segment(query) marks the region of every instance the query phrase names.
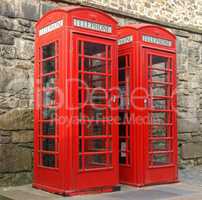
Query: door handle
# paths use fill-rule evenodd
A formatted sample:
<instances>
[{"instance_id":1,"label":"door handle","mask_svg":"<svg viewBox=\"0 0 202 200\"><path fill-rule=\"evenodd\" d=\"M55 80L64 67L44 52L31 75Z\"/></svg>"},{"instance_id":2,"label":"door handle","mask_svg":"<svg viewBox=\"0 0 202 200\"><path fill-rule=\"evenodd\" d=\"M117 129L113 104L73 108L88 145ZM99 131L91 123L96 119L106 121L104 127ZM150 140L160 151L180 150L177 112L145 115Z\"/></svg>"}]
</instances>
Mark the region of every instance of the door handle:
<instances>
[{"instance_id":1,"label":"door handle","mask_svg":"<svg viewBox=\"0 0 202 200\"><path fill-rule=\"evenodd\" d=\"M112 99L112 102L115 103L116 103L116 96L114 95Z\"/></svg>"},{"instance_id":2,"label":"door handle","mask_svg":"<svg viewBox=\"0 0 202 200\"><path fill-rule=\"evenodd\" d=\"M147 108L148 106L148 99L144 99L144 107Z\"/></svg>"}]
</instances>

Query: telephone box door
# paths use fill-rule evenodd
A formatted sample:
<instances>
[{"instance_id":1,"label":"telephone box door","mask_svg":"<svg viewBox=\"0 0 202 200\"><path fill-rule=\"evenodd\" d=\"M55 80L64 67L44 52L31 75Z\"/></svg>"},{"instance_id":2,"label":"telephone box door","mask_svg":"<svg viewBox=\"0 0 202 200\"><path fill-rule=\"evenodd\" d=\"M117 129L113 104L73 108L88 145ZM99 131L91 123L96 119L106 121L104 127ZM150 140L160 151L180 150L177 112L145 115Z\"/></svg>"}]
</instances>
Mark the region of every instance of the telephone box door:
<instances>
[{"instance_id":1,"label":"telephone box door","mask_svg":"<svg viewBox=\"0 0 202 200\"><path fill-rule=\"evenodd\" d=\"M75 175L75 187L81 189L86 187L86 183L89 187L108 186L112 186L117 184L118 180L118 142L117 123L114 122L114 118L117 114L118 99L112 89L117 85L117 78L116 59L112 59L117 55L115 41L111 40L85 36L80 34L74 34L73 39L73 68L72 75L75 80L78 80L73 85L73 96L74 102L78 109L74 110L74 115L78 120L78 124L73 124L75 132L75 141L73 144L73 164Z\"/></svg>"},{"instance_id":2,"label":"telephone box door","mask_svg":"<svg viewBox=\"0 0 202 200\"><path fill-rule=\"evenodd\" d=\"M45 38L39 40L41 41L37 41L36 47L35 58L35 100L35 145L34 174L35 172L34 181L34 187L42 187L54 192L55 188L64 188L63 169L63 159L61 155L63 155L63 149L61 148L63 145L63 141L59 140L60 133L59 135L59 129L58 116L61 109L57 106L59 102L59 90L61 87L59 79L60 74L59 71L60 70L59 66L63 66L63 60L61 56L61 51L64 47L61 41L61 34L55 34Z\"/></svg>"},{"instance_id":3,"label":"telephone box door","mask_svg":"<svg viewBox=\"0 0 202 200\"><path fill-rule=\"evenodd\" d=\"M130 75L133 74L133 70L135 70L130 66L133 66L132 52L133 48L129 48L119 52L118 66L119 84L120 93L119 98L119 176L121 183L128 183L128 182L132 183L134 178L134 173L133 165L135 165L134 160L134 153L132 149L135 145L135 133L131 124L131 122L130 118L134 118L131 115L131 110L132 112L130 97L131 99L131 92L133 89L132 84L134 84L134 77Z\"/></svg>"},{"instance_id":4,"label":"telephone box door","mask_svg":"<svg viewBox=\"0 0 202 200\"><path fill-rule=\"evenodd\" d=\"M164 182L172 182L177 180L177 142L176 119L176 89L175 58L175 54L170 53L162 51L154 50L145 48L143 53L144 57L144 64L145 74L143 74L146 85L147 96L144 100L147 121L144 133L144 137L143 139L144 143L145 167L146 167L144 177L145 184L159 183Z\"/></svg>"}]
</instances>

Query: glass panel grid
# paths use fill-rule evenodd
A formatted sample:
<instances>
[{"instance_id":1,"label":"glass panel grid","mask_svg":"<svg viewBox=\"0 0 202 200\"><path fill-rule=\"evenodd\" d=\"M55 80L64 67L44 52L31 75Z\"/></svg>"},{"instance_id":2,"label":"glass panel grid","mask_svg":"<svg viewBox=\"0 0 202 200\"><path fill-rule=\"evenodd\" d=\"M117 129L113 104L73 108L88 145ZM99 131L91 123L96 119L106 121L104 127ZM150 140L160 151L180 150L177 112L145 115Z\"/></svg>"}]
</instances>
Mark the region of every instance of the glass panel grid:
<instances>
[{"instance_id":1,"label":"glass panel grid","mask_svg":"<svg viewBox=\"0 0 202 200\"><path fill-rule=\"evenodd\" d=\"M111 65L111 51L111 47L107 45L100 44L91 42L79 41L78 44L79 51L78 62L79 74L78 76L82 84L79 85L78 91L79 103L80 107L79 112L80 119L79 130L79 171L93 170L98 169L103 169L112 167L112 140L110 119L109 117L111 114L110 108L108 104L110 95L111 95L109 91L111 87L111 69L109 69L109 62Z\"/></svg>"},{"instance_id":2,"label":"glass panel grid","mask_svg":"<svg viewBox=\"0 0 202 200\"><path fill-rule=\"evenodd\" d=\"M130 143L130 96L130 73L131 68L130 59L130 55L126 54L128 55L123 55L119 57L118 70L119 68L119 88L120 92L119 105L119 161L121 165L130 165L131 161L130 154L131 154Z\"/></svg>"},{"instance_id":3,"label":"glass panel grid","mask_svg":"<svg viewBox=\"0 0 202 200\"><path fill-rule=\"evenodd\" d=\"M171 96L172 92L172 71L171 60L172 59L154 55L148 55L148 80L149 102L149 125L148 123L149 131L149 167L157 167L164 166L168 165L172 163L172 148L173 150L172 143L173 140L172 135L172 113L171 106L172 100Z\"/></svg>"},{"instance_id":4,"label":"glass panel grid","mask_svg":"<svg viewBox=\"0 0 202 200\"><path fill-rule=\"evenodd\" d=\"M57 107L56 109L58 98L57 90L58 55L58 40L42 47L40 53L41 51L40 62L40 77L39 75L40 83L40 109L39 132L39 138L38 136L39 144L39 166L43 167L54 168L58 168L58 156L59 150L58 141L59 143L58 137L58 133L56 121L57 117Z\"/></svg>"}]
</instances>

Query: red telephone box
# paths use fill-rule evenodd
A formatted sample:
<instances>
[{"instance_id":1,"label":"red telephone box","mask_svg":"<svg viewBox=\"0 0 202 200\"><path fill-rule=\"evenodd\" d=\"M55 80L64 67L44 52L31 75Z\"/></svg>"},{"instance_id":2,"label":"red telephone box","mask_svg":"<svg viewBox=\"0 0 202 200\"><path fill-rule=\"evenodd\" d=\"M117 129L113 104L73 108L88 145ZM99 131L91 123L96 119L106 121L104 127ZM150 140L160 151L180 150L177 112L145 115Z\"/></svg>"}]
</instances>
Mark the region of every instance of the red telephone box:
<instances>
[{"instance_id":1,"label":"red telephone box","mask_svg":"<svg viewBox=\"0 0 202 200\"><path fill-rule=\"evenodd\" d=\"M111 191L119 188L118 185L118 125L112 120L114 116L118 116L118 102L115 97L116 92L111 89L118 85L118 73L117 62L118 58L117 43L117 22L111 17L102 12L90 8L78 7L71 7L67 8L59 8L46 13L38 22L36 26L35 67L35 106L34 115L35 119L34 124L35 132L34 155L34 173L33 186L37 188L65 195L72 195L85 192L96 191L100 192L105 191Z\"/></svg>"},{"instance_id":2,"label":"red telephone box","mask_svg":"<svg viewBox=\"0 0 202 200\"><path fill-rule=\"evenodd\" d=\"M153 184L177 182L177 139L176 116L176 37L167 30L159 26L144 24L139 25L128 25L118 29L119 38L118 42L119 48L119 86L120 90L119 113L119 150L120 172L120 182L132 185L139 186Z\"/></svg>"}]
</instances>

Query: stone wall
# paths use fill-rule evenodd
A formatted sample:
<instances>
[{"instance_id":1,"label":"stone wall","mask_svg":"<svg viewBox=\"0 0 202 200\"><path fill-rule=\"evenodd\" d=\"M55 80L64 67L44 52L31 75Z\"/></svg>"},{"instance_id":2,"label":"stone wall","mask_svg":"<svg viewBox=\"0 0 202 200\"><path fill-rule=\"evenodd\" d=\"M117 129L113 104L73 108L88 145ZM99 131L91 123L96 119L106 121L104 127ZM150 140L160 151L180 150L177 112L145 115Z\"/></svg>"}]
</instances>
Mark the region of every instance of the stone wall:
<instances>
[{"instance_id":1,"label":"stone wall","mask_svg":"<svg viewBox=\"0 0 202 200\"><path fill-rule=\"evenodd\" d=\"M131 15L131 16L149 21L158 21L163 24L167 24L175 26L177 25L181 27L188 27L202 30L202 0L76 0L77 2L81 2L84 4L95 4L110 9L115 10L119 10L118 13L121 14L127 14L127 16ZM70 0L63 0L63 2L68 1Z\"/></svg>"},{"instance_id":2,"label":"stone wall","mask_svg":"<svg viewBox=\"0 0 202 200\"><path fill-rule=\"evenodd\" d=\"M160 24L170 28L177 35L178 87L178 110L179 150L181 166L202 164L202 59L202 17L200 0L174 0L170 1L162 0L135 0L86 0L80 1L74 0L61 0L60 3L51 1L35 0L1 0L0 7L0 186L25 184L31 182L32 172L33 136L33 84L34 32L34 26L36 21L43 13L52 8L58 6L66 6L72 4L77 4L86 5L101 9L111 14L118 20L120 24L146 22Z\"/></svg>"},{"instance_id":3,"label":"stone wall","mask_svg":"<svg viewBox=\"0 0 202 200\"><path fill-rule=\"evenodd\" d=\"M22 184L31 182L32 174L31 175L32 167L33 131L33 110L32 112L33 104L33 73L34 29L34 21L38 19L39 15L39 8L28 4L26 6L20 1L14 6L13 1L6 1L2 0L0 8L0 186ZM32 9L32 13L28 11Z\"/></svg>"}]
</instances>

